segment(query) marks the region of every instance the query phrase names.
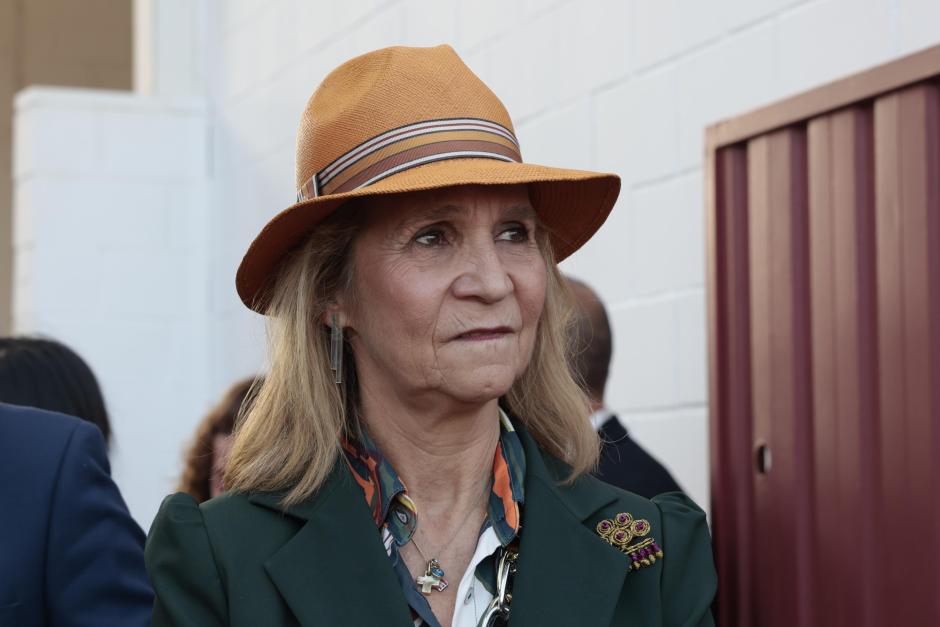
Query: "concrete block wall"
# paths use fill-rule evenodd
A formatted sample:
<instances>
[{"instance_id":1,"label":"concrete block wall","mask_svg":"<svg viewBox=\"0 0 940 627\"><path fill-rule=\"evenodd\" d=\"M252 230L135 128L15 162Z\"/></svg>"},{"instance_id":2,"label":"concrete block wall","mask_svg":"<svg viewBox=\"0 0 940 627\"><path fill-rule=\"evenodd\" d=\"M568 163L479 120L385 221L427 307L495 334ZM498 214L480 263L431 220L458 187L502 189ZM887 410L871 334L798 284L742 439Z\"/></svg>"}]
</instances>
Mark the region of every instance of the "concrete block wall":
<instances>
[{"instance_id":1,"label":"concrete block wall","mask_svg":"<svg viewBox=\"0 0 940 627\"><path fill-rule=\"evenodd\" d=\"M594 285L610 307L616 345L608 401L640 440L672 469L682 484L704 506L708 506L703 201L703 131L708 124L939 42L940 4L932 0L722 0L714 3L683 0L534 0L507 2L492 0L374 0L342 3L300 0L214 2L212 22L217 28L210 97L219 116L214 151L220 202L226 216L213 231L214 327L218 329L215 376L220 383L247 374L260 358L260 323L237 302L230 280L248 241L267 219L293 200L294 132L304 104L321 78L338 63L369 50L392 44L427 45L449 42L508 105L527 161L613 171L623 177L624 190L612 217L594 240L563 265L565 271ZM239 343L224 338L251 337Z\"/></svg>"},{"instance_id":2,"label":"concrete block wall","mask_svg":"<svg viewBox=\"0 0 940 627\"><path fill-rule=\"evenodd\" d=\"M708 485L703 203L703 134L705 125L939 42L940 5L934 0L723 0L705 3L686 0L361 0L337 3L320 0L198 0L198 4L138 1L158 13L137 28L158 28L138 54L153 54L150 76L205 76L205 90L193 88L193 102L162 92L158 80L138 94L31 88L17 98L15 129L15 330L51 334L74 346L99 373L115 421L114 473L137 519L147 528L157 506L178 478L182 449L201 415L231 382L263 368L263 320L240 305L234 290L234 270L259 227L294 199L294 138L301 111L316 85L336 64L382 46L451 44L508 105L527 161L618 172L624 183L619 204L597 237L562 265L565 271L592 284L608 304L614 328L615 354L607 401L644 445L663 461L698 502L708 507ZM194 52L192 69L176 54L160 50L162 44Z\"/></svg>"},{"instance_id":3,"label":"concrete block wall","mask_svg":"<svg viewBox=\"0 0 940 627\"><path fill-rule=\"evenodd\" d=\"M178 478L181 449L208 402L208 293L207 206L208 120L204 103L159 103L123 92L30 87L19 94L15 104L14 184L14 333L47 335L70 345L90 364L102 386L113 427L112 472L135 518L147 530L164 495L171 491Z\"/></svg>"}]
</instances>

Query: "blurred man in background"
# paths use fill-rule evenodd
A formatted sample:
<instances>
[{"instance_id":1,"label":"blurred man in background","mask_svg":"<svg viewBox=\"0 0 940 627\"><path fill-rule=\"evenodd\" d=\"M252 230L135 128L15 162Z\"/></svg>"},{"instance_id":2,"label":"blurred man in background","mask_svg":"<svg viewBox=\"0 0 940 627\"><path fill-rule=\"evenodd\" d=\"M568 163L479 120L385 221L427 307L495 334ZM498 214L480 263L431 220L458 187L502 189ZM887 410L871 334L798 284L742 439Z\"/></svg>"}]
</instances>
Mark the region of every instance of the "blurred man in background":
<instances>
[{"instance_id":1,"label":"blurred man in background","mask_svg":"<svg viewBox=\"0 0 940 627\"><path fill-rule=\"evenodd\" d=\"M601 455L596 476L604 481L621 488L648 498L667 492L681 489L665 467L635 442L617 417L605 407L604 396L612 354L612 341L610 325L604 306L594 291L582 282L568 278L568 282L577 303L575 320L571 330L574 348L573 367L583 382L594 413L589 418L602 439Z\"/></svg>"},{"instance_id":2,"label":"blurred man in background","mask_svg":"<svg viewBox=\"0 0 940 627\"><path fill-rule=\"evenodd\" d=\"M144 534L131 516L111 476L106 447L111 431L102 393L93 372L84 360L62 343L46 338L0 338L0 627L149 626L153 595L143 562Z\"/></svg>"},{"instance_id":3,"label":"blurred man in background","mask_svg":"<svg viewBox=\"0 0 940 627\"><path fill-rule=\"evenodd\" d=\"M111 479L104 438L98 428L72 416L0 403L0 627L54 627L149 626L153 598L143 559L144 534L131 517L115 483Z\"/></svg>"}]
</instances>

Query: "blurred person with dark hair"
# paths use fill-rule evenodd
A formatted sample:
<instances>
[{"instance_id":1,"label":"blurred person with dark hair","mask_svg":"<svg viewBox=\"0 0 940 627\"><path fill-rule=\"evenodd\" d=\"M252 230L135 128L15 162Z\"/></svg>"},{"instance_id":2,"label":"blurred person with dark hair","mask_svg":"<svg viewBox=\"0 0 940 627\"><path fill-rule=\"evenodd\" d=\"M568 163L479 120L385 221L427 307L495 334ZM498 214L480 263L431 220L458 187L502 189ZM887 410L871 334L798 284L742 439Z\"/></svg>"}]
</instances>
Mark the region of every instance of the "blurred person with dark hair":
<instances>
[{"instance_id":1,"label":"blurred person with dark hair","mask_svg":"<svg viewBox=\"0 0 940 627\"><path fill-rule=\"evenodd\" d=\"M218 404L211 409L198 426L192 443L186 454L184 469L177 490L191 495L201 503L224 492L223 479L225 466L231 446L233 432L236 419L251 390L261 383L261 379L246 379L238 382L228 389Z\"/></svg>"},{"instance_id":2,"label":"blurred person with dark hair","mask_svg":"<svg viewBox=\"0 0 940 627\"><path fill-rule=\"evenodd\" d=\"M604 398L612 354L612 336L608 318L603 304L595 292L585 284L569 277L567 281L577 304L571 331L574 350L572 365L576 374L583 382L594 412L589 418L601 437L602 449L595 476L613 485L648 498L664 493L682 490L667 469L632 439L618 417L605 407Z\"/></svg>"},{"instance_id":3,"label":"blurred person with dark hair","mask_svg":"<svg viewBox=\"0 0 940 627\"><path fill-rule=\"evenodd\" d=\"M153 596L143 560L144 534L131 517L110 472L105 442L99 429L77 418L33 408L0 403L0 604L0 627L54 627L149 626ZM9 382L7 369L0 376L5 387Z\"/></svg>"},{"instance_id":4,"label":"blurred person with dark hair","mask_svg":"<svg viewBox=\"0 0 940 627\"><path fill-rule=\"evenodd\" d=\"M38 408L74 416L90 422L98 427L107 445L111 439L111 428L103 397L98 383L92 371L83 359L70 348L53 339L25 337L2 337L0 341L0 402Z\"/></svg>"}]
</instances>

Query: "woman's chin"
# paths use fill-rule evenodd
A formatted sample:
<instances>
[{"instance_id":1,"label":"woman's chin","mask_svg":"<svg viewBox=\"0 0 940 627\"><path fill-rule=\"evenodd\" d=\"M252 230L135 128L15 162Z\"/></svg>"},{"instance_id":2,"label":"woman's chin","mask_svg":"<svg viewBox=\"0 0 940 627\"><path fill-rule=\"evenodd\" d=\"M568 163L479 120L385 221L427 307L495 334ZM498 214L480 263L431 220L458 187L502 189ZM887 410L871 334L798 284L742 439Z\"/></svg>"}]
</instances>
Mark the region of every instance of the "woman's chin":
<instances>
[{"instance_id":1,"label":"woman's chin","mask_svg":"<svg viewBox=\"0 0 940 627\"><path fill-rule=\"evenodd\" d=\"M484 403L501 397L509 392L516 378L515 369L509 366L500 365L473 369L452 380L456 384L450 391L451 395L465 403Z\"/></svg>"}]
</instances>

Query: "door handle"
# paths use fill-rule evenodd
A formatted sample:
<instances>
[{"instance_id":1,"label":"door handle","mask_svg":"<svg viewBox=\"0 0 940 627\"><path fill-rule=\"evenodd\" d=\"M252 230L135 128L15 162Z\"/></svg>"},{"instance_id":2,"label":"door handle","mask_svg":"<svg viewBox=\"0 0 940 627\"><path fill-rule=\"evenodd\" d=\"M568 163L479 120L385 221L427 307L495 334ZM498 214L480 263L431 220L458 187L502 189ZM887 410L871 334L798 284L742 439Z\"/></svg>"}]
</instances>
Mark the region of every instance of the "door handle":
<instances>
[{"instance_id":1,"label":"door handle","mask_svg":"<svg viewBox=\"0 0 940 627\"><path fill-rule=\"evenodd\" d=\"M754 450L754 459L757 472L764 475L769 474L772 467L772 453L770 448L766 441L759 440L755 443Z\"/></svg>"}]
</instances>

